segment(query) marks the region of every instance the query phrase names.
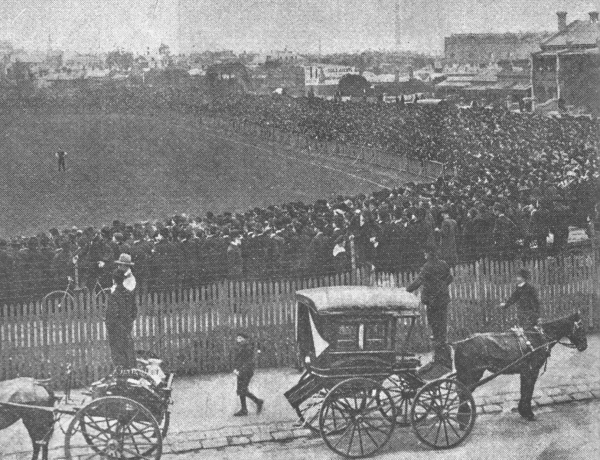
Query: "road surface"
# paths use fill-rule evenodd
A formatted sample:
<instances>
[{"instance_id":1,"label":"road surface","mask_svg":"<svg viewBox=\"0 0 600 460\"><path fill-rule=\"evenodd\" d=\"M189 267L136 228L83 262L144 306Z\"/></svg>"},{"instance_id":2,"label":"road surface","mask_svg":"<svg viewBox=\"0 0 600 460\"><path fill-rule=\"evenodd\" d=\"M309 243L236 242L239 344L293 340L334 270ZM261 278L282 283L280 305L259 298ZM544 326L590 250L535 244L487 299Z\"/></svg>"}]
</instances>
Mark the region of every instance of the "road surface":
<instances>
[{"instance_id":1,"label":"road surface","mask_svg":"<svg viewBox=\"0 0 600 460\"><path fill-rule=\"evenodd\" d=\"M473 432L463 445L447 451L433 451L421 446L409 428L396 429L386 449L374 457L378 460L397 460L401 458L409 458L413 460L487 460L520 460L538 460L587 459L600 458L600 400L586 403L575 403L550 406L537 410L537 421L527 422L514 413L507 413L478 417ZM326 448L320 438L297 440L283 444L271 442L240 447L230 447L219 450L212 449L176 455L163 456L165 460L259 460L334 460L340 458Z\"/></svg>"}]
</instances>

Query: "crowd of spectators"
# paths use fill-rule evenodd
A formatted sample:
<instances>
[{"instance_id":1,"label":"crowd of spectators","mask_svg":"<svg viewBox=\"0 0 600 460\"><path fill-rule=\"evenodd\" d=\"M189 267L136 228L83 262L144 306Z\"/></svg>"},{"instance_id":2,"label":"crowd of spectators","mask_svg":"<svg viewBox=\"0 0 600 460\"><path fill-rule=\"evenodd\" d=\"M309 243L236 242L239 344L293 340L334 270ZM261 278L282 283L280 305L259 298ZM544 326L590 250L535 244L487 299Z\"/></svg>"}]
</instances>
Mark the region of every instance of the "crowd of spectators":
<instances>
[{"instance_id":1,"label":"crowd of spectators","mask_svg":"<svg viewBox=\"0 0 600 460\"><path fill-rule=\"evenodd\" d=\"M161 107L201 116L217 116L307 135L315 138L365 145L456 165L458 173L425 185L412 183L366 195L345 196L308 203L297 202L252 209L245 212L197 216L176 215L162 222L113 223L110 227L52 230L32 237L0 240L0 304L37 298L53 289L65 289L67 276L74 276L75 265L81 282L93 290L97 280L104 286L110 284L110 270L121 252L133 255L135 276L152 290L170 290L180 286L191 287L223 279L260 279L317 276L348 271L352 266L368 265L378 271L416 270L423 262L423 247L437 244L443 258L451 264L483 258L543 257L559 253L566 247L570 225L585 227L595 214L598 194L597 122L584 118L551 118L496 109L398 104L337 103L318 100L246 96L207 103L179 92L165 93L158 98L150 93L138 97L109 98L111 110ZM550 233L554 237L551 247L546 246Z\"/></svg>"}]
</instances>

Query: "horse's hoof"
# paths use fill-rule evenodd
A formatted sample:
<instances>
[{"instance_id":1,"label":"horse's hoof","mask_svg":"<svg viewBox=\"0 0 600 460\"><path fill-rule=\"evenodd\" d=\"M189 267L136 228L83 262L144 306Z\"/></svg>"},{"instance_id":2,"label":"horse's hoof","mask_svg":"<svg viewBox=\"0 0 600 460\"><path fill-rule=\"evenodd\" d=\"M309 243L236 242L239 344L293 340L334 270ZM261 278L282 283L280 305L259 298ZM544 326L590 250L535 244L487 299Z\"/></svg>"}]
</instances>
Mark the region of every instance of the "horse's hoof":
<instances>
[{"instance_id":1,"label":"horse's hoof","mask_svg":"<svg viewBox=\"0 0 600 460\"><path fill-rule=\"evenodd\" d=\"M525 420L530 421L534 421L535 419L535 415L532 413L522 413L520 414Z\"/></svg>"}]
</instances>

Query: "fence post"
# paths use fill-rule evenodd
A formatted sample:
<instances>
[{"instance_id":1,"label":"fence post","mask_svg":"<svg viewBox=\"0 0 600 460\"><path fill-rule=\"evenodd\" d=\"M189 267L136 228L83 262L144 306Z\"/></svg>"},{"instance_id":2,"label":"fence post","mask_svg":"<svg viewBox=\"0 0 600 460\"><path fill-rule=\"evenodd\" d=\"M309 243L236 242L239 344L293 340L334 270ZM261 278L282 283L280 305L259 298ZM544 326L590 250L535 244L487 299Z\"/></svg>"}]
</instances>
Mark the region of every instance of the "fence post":
<instances>
[{"instance_id":1,"label":"fence post","mask_svg":"<svg viewBox=\"0 0 600 460\"><path fill-rule=\"evenodd\" d=\"M592 291L589 315L589 326L595 328L600 326L600 271L598 268L598 254L597 237L595 231L595 216L590 220L589 231L591 242L591 248L592 268L591 272L592 280Z\"/></svg>"}]
</instances>

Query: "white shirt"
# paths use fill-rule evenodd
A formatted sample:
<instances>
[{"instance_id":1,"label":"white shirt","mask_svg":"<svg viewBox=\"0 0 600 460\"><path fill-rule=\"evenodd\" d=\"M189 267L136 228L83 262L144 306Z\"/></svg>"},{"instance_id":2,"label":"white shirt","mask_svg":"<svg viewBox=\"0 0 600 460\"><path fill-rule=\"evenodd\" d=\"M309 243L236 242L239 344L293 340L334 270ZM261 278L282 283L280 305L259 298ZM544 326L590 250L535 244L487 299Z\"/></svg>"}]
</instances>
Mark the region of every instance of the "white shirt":
<instances>
[{"instance_id":1,"label":"white shirt","mask_svg":"<svg viewBox=\"0 0 600 460\"><path fill-rule=\"evenodd\" d=\"M125 275L125 278L123 282L123 287L129 291L130 292L131 292L135 289L136 285L136 280L130 269L128 268L124 275ZM111 293L114 293L116 289L116 284L114 284L111 288Z\"/></svg>"}]
</instances>

